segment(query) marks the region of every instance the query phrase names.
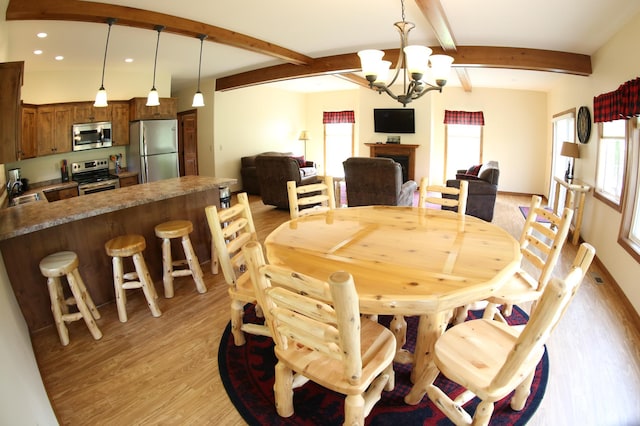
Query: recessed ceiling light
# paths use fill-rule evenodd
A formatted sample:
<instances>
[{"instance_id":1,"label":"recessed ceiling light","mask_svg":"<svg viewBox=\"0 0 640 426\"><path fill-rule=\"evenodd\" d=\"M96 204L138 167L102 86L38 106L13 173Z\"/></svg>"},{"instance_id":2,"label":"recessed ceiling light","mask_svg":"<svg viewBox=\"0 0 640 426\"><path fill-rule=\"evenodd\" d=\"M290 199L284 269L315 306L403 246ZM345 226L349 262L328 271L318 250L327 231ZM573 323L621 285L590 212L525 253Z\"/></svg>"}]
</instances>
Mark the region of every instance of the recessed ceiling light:
<instances>
[{"instance_id":1,"label":"recessed ceiling light","mask_svg":"<svg viewBox=\"0 0 640 426\"><path fill-rule=\"evenodd\" d=\"M131 63L135 60L132 58L126 58L124 61L127 63Z\"/></svg>"},{"instance_id":2,"label":"recessed ceiling light","mask_svg":"<svg viewBox=\"0 0 640 426\"><path fill-rule=\"evenodd\" d=\"M64 57L60 55L56 56L55 55L55 60L60 61L64 59Z\"/></svg>"},{"instance_id":3,"label":"recessed ceiling light","mask_svg":"<svg viewBox=\"0 0 640 426\"><path fill-rule=\"evenodd\" d=\"M44 52L43 51L38 49L39 50L35 50L32 52L36 55L40 55Z\"/></svg>"},{"instance_id":4,"label":"recessed ceiling light","mask_svg":"<svg viewBox=\"0 0 640 426\"><path fill-rule=\"evenodd\" d=\"M45 38L49 35L48 34L44 32L39 32L41 33L37 33L37 37L40 38Z\"/></svg>"}]
</instances>

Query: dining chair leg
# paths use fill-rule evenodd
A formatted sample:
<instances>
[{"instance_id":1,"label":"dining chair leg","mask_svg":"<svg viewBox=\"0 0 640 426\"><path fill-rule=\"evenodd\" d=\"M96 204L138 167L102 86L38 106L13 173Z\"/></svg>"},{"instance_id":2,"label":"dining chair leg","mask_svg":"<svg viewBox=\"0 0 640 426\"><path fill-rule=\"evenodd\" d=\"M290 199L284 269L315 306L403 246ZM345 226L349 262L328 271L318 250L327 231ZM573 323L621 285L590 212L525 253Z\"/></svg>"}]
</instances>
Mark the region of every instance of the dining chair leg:
<instances>
[{"instance_id":1,"label":"dining chair leg","mask_svg":"<svg viewBox=\"0 0 640 426\"><path fill-rule=\"evenodd\" d=\"M293 398L293 371L282 362L278 362L275 367L275 376L274 391L276 410L279 415L286 418L292 416L294 413Z\"/></svg>"},{"instance_id":2,"label":"dining chair leg","mask_svg":"<svg viewBox=\"0 0 640 426\"><path fill-rule=\"evenodd\" d=\"M524 407L531 392L531 387L535 374L535 368L520 385L516 389L514 394L511 399L510 404L511 408L515 411L521 411Z\"/></svg>"},{"instance_id":3,"label":"dining chair leg","mask_svg":"<svg viewBox=\"0 0 640 426\"><path fill-rule=\"evenodd\" d=\"M234 340L234 345L239 346L245 345L246 341L244 333L241 329L243 322L243 313L244 307L242 302L232 298L231 305L231 330Z\"/></svg>"}]
</instances>

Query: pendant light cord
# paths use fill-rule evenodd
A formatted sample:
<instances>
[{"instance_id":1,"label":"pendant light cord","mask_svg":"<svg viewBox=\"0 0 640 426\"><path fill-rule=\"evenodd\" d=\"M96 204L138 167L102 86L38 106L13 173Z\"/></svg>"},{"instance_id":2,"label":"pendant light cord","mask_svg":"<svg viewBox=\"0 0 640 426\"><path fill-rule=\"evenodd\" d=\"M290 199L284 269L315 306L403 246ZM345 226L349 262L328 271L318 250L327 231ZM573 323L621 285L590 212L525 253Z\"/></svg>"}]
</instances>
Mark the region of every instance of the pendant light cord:
<instances>
[{"instance_id":1,"label":"pendant light cord","mask_svg":"<svg viewBox=\"0 0 640 426\"><path fill-rule=\"evenodd\" d=\"M166 27L159 25L154 28L158 31L157 40L155 55L154 64L153 83L152 90L156 90L155 87L156 73L157 59L159 44L159 40L161 31Z\"/></svg>"},{"instance_id":2,"label":"pendant light cord","mask_svg":"<svg viewBox=\"0 0 640 426\"><path fill-rule=\"evenodd\" d=\"M109 41L111 28L116 19L112 18L108 18L110 19L107 19L108 26L109 24L105 50L103 65L102 76L100 89L98 90L104 90L104 78L106 65L106 61L108 48Z\"/></svg>"},{"instance_id":3,"label":"pendant light cord","mask_svg":"<svg viewBox=\"0 0 640 426\"><path fill-rule=\"evenodd\" d=\"M198 79L197 88L197 92L200 92L200 85L201 69L202 59L203 43L204 41L207 37L207 35L201 34L200 33L199 37L201 41L200 51L199 64Z\"/></svg>"}]
</instances>

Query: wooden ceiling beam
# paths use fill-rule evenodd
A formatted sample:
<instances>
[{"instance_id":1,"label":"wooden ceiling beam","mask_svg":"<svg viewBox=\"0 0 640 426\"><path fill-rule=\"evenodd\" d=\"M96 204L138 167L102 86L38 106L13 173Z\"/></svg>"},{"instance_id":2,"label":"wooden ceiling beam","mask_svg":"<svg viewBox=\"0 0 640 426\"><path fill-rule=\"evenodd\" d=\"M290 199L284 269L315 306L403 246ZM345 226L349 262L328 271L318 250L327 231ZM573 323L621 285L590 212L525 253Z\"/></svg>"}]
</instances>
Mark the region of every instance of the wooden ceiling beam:
<instances>
[{"instance_id":1,"label":"wooden ceiling beam","mask_svg":"<svg viewBox=\"0 0 640 426\"><path fill-rule=\"evenodd\" d=\"M163 31L184 36L197 38L201 34L208 35L206 41L227 45L280 59L293 64L307 64L313 61L310 57L274 44L242 34L200 22L142 9L103 3L78 0L10 0L6 12L6 20L54 20L83 22L106 23L108 18L114 18L118 21L114 24L150 30L155 30L156 25L161 25L165 27Z\"/></svg>"},{"instance_id":2,"label":"wooden ceiling beam","mask_svg":"<svg viewBox=\"0 0 640 426\"><path fill-rule=\"evenodd\" d=\"M458 46L456 52L445 52L441 47L432 47L434 54L445 53L454 57L454 68L464 67L485 68L502 68L554 72L586 76L592 73L590 56L586 55L555 51L535 49L500 47L470 46ZM360 62L356 53L352 53L312 59L311 64L298 66L287 64L277 65L223 77L216 79L216 90L220 91L295 78L299 78L330 74L354 72L360 70ZM398 56L399 49L385 50L385 57L391 59L392 63L391 68L395 67L395 63Z\"/></svg>"}]
</instances>

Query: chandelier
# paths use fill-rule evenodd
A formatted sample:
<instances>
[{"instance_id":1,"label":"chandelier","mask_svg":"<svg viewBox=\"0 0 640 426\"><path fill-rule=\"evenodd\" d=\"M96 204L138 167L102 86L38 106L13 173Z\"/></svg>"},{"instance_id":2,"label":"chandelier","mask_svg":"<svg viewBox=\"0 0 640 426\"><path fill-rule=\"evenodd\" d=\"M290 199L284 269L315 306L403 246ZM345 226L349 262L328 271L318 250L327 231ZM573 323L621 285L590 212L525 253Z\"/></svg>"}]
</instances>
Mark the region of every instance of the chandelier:
<instances>
[{"instance_id":1,"label":"chandelier","mask_svg":"<svg viewBox=\"0 0 640 426\"><path fill-rule=\"evenodd\" d=\"M405 106L412 101L421 97L428 92L436 90L440 93L446 84L453 60L452 56L444 55L432 55L432 49L425 46L415 45L408 45L408 34L416 25L405 20L404 0L401 0L402 12L402 21L394 24L399 32L401 41L399 55L395 70L395 74L389 83L385 83L389 74L391 62L382 59L384 52L380 50L363 50L358 52L361 62L362 70L371 88L379 93L384 92ZM390 88L396 81L402 69L404 94L395 95ZM423 80L424 74L430 74L436 84L431 84Z\"/></svg>"}]
</instances>

